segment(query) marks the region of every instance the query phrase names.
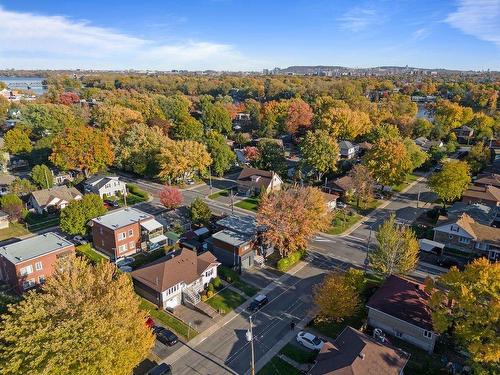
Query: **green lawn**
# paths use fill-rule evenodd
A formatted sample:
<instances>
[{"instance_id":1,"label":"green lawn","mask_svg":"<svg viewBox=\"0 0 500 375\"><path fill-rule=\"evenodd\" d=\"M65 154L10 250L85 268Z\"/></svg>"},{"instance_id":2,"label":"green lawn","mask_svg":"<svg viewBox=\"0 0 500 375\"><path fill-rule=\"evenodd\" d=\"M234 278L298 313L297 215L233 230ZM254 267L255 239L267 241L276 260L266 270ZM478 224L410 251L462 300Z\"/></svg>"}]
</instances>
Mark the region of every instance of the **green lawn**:
<instances>
[{"instance_id":1,"label":"green lawn","mask_svg":"<svg viewBox=\"0 0 500 375\"><path fill-rule=\"evenodd\" d=\"M332 220L332 224L326 233L333 235L337 235L342 233L348 229L353 225L359 221L363 217L360 215L355 213L351 215L346 215L340 214Z\"/></svg>"},{"instance_id":2,"label":"green lawn","mask_svg":"<svg viewBox=\"0 0 500 375\"><path fill-rule=\"evenodd\" d=\"M242 200L236 203L235 206L244 209L251 211L257 212L258 207L259 203L259 199L250 197Z\"/></svg>"},{"instance_id":3,"label":"green lawn","mask_svg":"<svg viewBox=\"0 0 500 375\"><path fill-rule=\"evenodd\" d=\"M308 363L313 363L317 356L318 352L305 349L293 344L289 343L284 347L283 347L280 353L285 355L289 358L295 360L296 362L305 364Z\"/></svg>"},{"instance_id":4,"label":"green lawn","mask_svg":"<svg viewBox=\"0 0 500 375\"><path fill-rule=\"evenodd\" d=\"M108 259L102 255L92 248L90 244L86 244L82 245L76 246L76 250L77 254L79 254L89 259L91 263L95 264Z\"/></svg>"},{"instance_id":5,"label":"green lawn","mask_svg":"<svg viewBox=\"0 0 500 375\"><path fill-rule=\"evenodd\" d=\"M254 296L260 290L240 280L239 280L232 282L232 285L240 290L250 297Z\"/></svg>"},{"instance_id":6,"label":"green lawn","mask_svg":"<svg viewBox=\"0 0 500 375\"><path fill-rule=\"evenodd\" d=\"M10 223L8 228L2 229L0 231L0 241L7 239L9 239L15 237L19 237L25 235L30 233L28 232L24 226L18 223Z\"/></svg>"},{"instance_id":7,"label":"green lawn","mask_svg":"<svg viewBox=\"0 0 500 375\"><path fill-rule=\"evenodd\" d=\"M129 192L126 197L127 205L130 206L139 203L147 201L148 200L143 197ZM118 198L118 202L120 206L124 206L125 204L124 199L122 196L119 200Z\"/></svg>"},{"instance_id":8,"label":"green lawn","mask_svg":"<svg viewBox=\"0 0 500 375\"><path fill-rule=\"evenodd\" d=\"M183 322L170 314L164 311L157 308L157 306L142 298L141 299L140 308L148 313L154 320L159 322L170 329L186 339L190 340L198 334L198 332L192 328L190 329L188 325Z\"/></svg>"},{"instance_id":9,"label":"green lawn","mask_svg":"<svg viewBox=\"0 0 500 375\"><path fill-rule=\"evenodd\" d=\"M360 203L360 207L359 208L355 208L357 212L361 215L365 216L372 212L375 209L380 206L383 202L384 201L373 199L371 201L366 204L364 204Z\"/></svg>"},{"instance_id":10,"label":"green lawn","mask_svg":"<svg viewBox=\"0 0 500 375\"><path fill-rule=\"evenodd\" d=\"M259 375L300 375L301 373L300 371L291 365L279 358L279 357L275 356L256 374Z\"/></svg>"},{"instance_id":11,"label":"green lawn","mask_svg":"<svg viewBox=\"0 0 500 375\"><path fill-rule=\"evenodd\" d=\"M162 248L149 252L143 252L139 253L134 256L135 261L133 262L131 266L135 269L152 262L162 257L166 254L164 249Z\"/></svg>"},{"instance_id":12,"label":"green lawn","mask_svg":"<svg viewBox=\"0 0 500 375\"><path fill-rule=\"evenodd\" d=\"M28 230L32 231L36 231L55 226L58 226L60 221L59 213L46 214L39 214L31 212L30 211L24 220L27 224Z\"/></svg>"},{"instance_id":13,"label":"green lawn","mask_svg":"<svg viewBox=\"0 0 500 375\"><path fill-rule=\"evenodd\" d=\"M420 177L412 174L407 176L405 182L402 183L398 185L392 187L393 191L397 193L401 192L403 190L410 184L415 181Z\"/></svg>"},{"instance_id":14,"label":"green lawn","mask_svg":"<svg viewBox=\"0 0 500 375\"><path fill-rule=\"evenodd\" d=\"M222 314L226 314L243 303L246 299L238 293L226 288L219 293L210 298L206 300L206 303L216 310Z\"/></svg>"},{"instance_id":15,"label":"green lawn","mask_svg":"<svg viewBox=\"0 0 500 375\"><path fill-rule=\"evenodd\" d=\"M352 316L346 318L340 322L333 321L323 322L316 322L315 320L311 320L310 327L322 334L330 337L334 339L341 333L346 326L350 326L356 329L360 329L363 324L366 317L366 310L363 306L358 312L358 313Z\"/></svg>"},{"instance_id":16,"label":"green lawn","mask_svg":"<svg viewBox=\"0 0 500 375\"><path fill-rule=\"evenodd\" d=\"M209 199L215 200L220 197L228 197L229 195L229 190L221 190L221 191L214 193L208 196Z\"/></svg>"}]
</instances>

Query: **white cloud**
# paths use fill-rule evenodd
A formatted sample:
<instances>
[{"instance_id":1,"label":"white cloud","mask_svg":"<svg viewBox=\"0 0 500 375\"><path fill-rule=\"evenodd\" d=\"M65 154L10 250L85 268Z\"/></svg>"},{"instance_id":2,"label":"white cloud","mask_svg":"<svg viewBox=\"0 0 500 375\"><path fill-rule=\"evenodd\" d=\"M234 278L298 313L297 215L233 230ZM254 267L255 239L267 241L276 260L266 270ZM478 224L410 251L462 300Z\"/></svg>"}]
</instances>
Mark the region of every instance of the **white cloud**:
<instances>
[{"instance_id":1,"label":"white cloud","mask_svg":"<svg viewBox=\"0 0 500 375\"><path fill-rule=\"evenodd\" d=\"M426 38L430 35L430 31L429 28L423 27L416 30L412 33L412 36L414 40L422 40Z\"/></svg>"},{"instance_id":2,"label":"white cloud","mask_svg":"<svg viewBox=\"0 0 500 375\"><path fill-rule=\"evenodd\" d=\"M467 34L482 40L495 43L500 48L500 0L460 0L458 7L454 12L449 14L445 20L449 24Z\"/></svg>"},{"instance_id":3,"label":"white cloud","mask_svg":"<svg viewBox=\"0 0 500 375\"><path fill-rule=\"evenodd\" d=\"M372 26L382 23L384 17L378 13L375 9L366 7L362 7L358 6L351 9L346 12L338 19L340 23L342 29L347 30L354 32L357 32L365 30Z\"/></svg>"},{"instance_id":4,"label":"white cloud","mask_svg":"<svg viewBox=\"0 0 500 375\"><path fill-rule=\"evenodd\" d=\"M88 21L74 20L61 16L48 16L4 10L0 6L0 67L27 68L47 68L51 69L66 68L122 69L127 68L150 69L235 69L251 69L260 62L246 60L232 45L190 40L168 44L136 37L107 28L92 26Z\"/></svg>"}]
</instances>

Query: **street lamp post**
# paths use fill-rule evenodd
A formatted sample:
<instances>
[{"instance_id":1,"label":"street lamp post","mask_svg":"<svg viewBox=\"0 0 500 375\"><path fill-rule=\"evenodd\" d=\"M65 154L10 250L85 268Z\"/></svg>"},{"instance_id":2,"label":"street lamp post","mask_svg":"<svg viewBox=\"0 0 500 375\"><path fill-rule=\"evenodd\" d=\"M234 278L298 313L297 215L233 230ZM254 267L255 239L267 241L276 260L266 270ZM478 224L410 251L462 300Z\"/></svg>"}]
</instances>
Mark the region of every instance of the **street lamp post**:
<instances>
[{"instance_id":1,"label":"street lamp post","mask_svg":"<svg viewBox=\"0 0 500 375\"><path fill-rule=\"evenodd\" d=\"M368 267L369 261L370 244L371 240L372 232L372 228L373 224L369 226L369 230L370 228L369 235L366 247L366 255L364 263L366 269Z\"/></svg>"},{"instance_id":2,"label":"street lamp post","mask_svg":"<svg viewBox=\"0 0 500 375\"><path fill-rule=\"evenodd\" d=\"M210 190L210 194L212 194L212 188L213 190L212 181L211 170L211 166L209 166L209 182Z\"/></svg>"},{"instance_id":3,"label":"street lamp post","mask_svg":"<svg viewBox=\"0 0 500 375\"><path fill-rule=\"evenodd\" d=\"M252 321L252 317L250 314L249 319L249 328L246 333L246 338L249 343L250 341L251 351L251 375L255 375L255 358L254 353L253 336Z\"/></svg>"}]
</instances>

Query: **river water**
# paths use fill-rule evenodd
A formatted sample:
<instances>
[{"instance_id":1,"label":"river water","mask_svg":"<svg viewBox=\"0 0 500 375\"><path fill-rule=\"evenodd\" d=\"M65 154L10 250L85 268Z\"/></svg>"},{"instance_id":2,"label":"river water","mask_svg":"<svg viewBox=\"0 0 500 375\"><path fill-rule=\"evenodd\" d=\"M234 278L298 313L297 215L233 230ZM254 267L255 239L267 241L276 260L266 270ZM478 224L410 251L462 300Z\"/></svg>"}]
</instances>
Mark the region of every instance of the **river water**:
<instances>
[{"instance_id":1,"label":"river water","mask_svg":"<svg viewBox=\"0 0 500 375\"><path fill-rule=\"evenodd\" d=\"M35 94L40 95L48 91L42 87L42 81L45 79L41 77L10 77L0 76L0 81L6 83L9 89L16 90L16 89L25 90L31 89Z\"/></svg>"}]
</instances>

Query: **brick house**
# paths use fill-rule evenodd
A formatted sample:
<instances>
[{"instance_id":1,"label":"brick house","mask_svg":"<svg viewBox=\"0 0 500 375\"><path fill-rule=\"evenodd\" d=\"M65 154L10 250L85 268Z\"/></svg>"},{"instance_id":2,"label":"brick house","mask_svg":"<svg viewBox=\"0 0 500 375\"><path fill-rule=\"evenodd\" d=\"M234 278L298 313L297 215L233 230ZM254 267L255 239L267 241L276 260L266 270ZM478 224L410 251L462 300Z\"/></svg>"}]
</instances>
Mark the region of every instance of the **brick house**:
<instances>
[{"instance_id":1,"label":"brick house","mask_svg":"<svg viewBox=\"0 0 500 375\"><path fill-rule=\"evenodd\" d=\"M168 255L142 267L132 272L131 274L136 292L143 297L156 305L160 308L174 308L182 303L196 305L200 302L199 293L206 287L209 282L217 276L217 268L220 264L217 260L214 255L209 252L205 252L199 255L194 251L187 249L183 249L173 252L169 252Z\"/></svg>"},{"instance_id":2,"label":"brick house","mask_svg":"<svg viewBox=\"0 0 500 375\"><path fill-rule=\"evenodd\" d=\"M113 260L134 254L140 251L144 251L153 250L166 244L168 239L163 233L163 228L162 224L155 220L153 216L137 209L130 207L113 211L105 215L93 219L91 223L92 229L93 244L96 249L105 253Z\"/></svg>"},{"instance_id":3,"label":"brick house","mask_svg":"<svg viewBox=\"0 0 500 375\"><path fill-rule=\"evenodd\" d=\"M385 345L375 340L361 332L353 328L348 326L341 332L333 342L325 342L314 364L308 373L310 375L361 375L369 374L390 375L402 375L410 355L402 351Z\"/></svg>"},{"instance_id":4,"label":"brick house","mask_svg":"<svg viewBox=\"0 0 500 375\"><path fill-rule=\"evenodd\" d=\"M424 290L424 285L410 281L398 276L392 275L387 278L383 284L374 294L367 303L368 313L368 324L373 327L382 329L385 332L432 353L438 335L434 332L431 317L431 312L428 302L430 297Z\"/></svg>"},{"instance_id":5,"label":"brick house","mask_svg":"<svg viewBox=\"0 0 500 375\"><path fill-rule=\"evenodd\" d=\"M463 193L462 197L462 201L469 204L474 203L481 203L494 206L500 206L500 188L490 185L486 186L482 186L472 185Z\"/></svg>"},{"instance_id":6,"label":"brick house","mask_svg":"<svg viewBox=\"0 0 500 375\"><path fill-rule=\"evenodd\" d=\"M327 182L323 189L326 192L333 194L338 194L343 200L347 196L352 193L354 189L354 185L351 177L347 175L342 177L341 177Z\"/></svg>"},{"instance_id":7,"label":"brick house","mask_svg":"<svg viewBox=\"0 0 500 375\"><path fill-rule=\"evenodd\" d=\"M444 244L448 247L456 249L465 252L486 256L489 260L496 261L500 260L500 228L496 228L478 223L467 214L465 213L455 219L445 220L433 229L434 233L434 241L440 242Z\"/></svg>"},{"instance_id":8,"label":"brick house","mask_svg":"<svg viewBox=\"0 0 500 375\"><path fill-rule=\"evenodd\" d=\"M54 266L59 259L74 254L75 250L74 244L55 233L50 232L44 234L32 237L7 245L0 247L0 280L10 285L16 292L21 293L27 290L43 284L47 278L51 276L54 270Z\"/></svg>"},{"instance_id":9,"label":"brick house","mask_svg":"<svg viewBox=\"0 0 500 375\"><path fill-rule=\"evenodd\" d=\"M489 186L493 186L497 188L500 188L500 174L494 173L484 173L480 175L479 175L477 179L473 183L477 186L482 186L484 187Z\"/></svg>"},{"instance_id":10,"label":"brick house","mask_svg":"<svg viewBox=\"0 0 500 375\"><path fill-rule=\"evenodd\" d=\"M265 171L253 168L249 168L245 167L240 173L236 181L238 189L238 193L248 196L257 195L263 191L267 193L281 189L283 182L279 175L274 172Z\"/></svg>"}]
</instances>

